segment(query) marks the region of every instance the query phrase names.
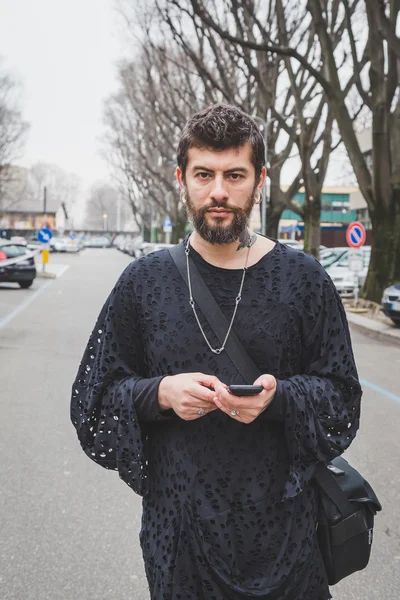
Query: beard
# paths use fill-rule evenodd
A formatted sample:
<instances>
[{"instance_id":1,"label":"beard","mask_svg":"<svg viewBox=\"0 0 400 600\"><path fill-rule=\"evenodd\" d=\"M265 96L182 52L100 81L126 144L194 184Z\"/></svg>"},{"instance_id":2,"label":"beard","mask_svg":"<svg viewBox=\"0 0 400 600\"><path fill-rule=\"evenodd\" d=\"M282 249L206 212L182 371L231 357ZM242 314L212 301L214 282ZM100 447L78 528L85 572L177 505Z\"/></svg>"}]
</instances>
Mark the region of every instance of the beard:
<instances>
[{"instance_id":1,"label":"beard","mask_svg":"<svg viewBox=\"0 0 400 600\"><path fill-rule=\"evenodd\" d=\"M228 244L237 241L249 225L250 216L257 197L256 191L257 187L255 186L250 197L247 200L243 208L228 206L226 201L218 202L214 200L205 206L199 209L195 208L186 189L187 209L189 218L198 234L207 242L213 244ZM233 213L233 219L229 225L223 225L223 218L214 218L214 223L210 224L207 220L207 211L213 208L225 208Z\"/></svg>"}]
</instances>

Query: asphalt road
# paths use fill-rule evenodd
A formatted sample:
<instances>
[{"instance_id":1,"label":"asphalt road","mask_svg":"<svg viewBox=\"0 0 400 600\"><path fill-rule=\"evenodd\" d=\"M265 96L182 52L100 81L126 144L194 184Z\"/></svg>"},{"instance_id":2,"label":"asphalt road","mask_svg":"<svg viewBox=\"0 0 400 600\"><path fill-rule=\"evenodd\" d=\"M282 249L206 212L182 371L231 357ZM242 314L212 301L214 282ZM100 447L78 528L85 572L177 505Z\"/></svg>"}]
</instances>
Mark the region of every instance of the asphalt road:
<instances>
[{"instance_id":1,"label":"asphalt road","mask_svg":"<svg viewBox=\"0 0 400 600\"><path fill-rule=\"evenodd\" d=\"M81 451L73 428L69 420L69 398L71 385L84 347L101 306L119 275L130 259L114 250L89 249L80 256L51 256L51 260L68 263L70 267L60 279L49 281L37 279L32 289L24 290L0 284L0 460L0 600L97 600L101 598L124 600L149 600L138 538L142 502L114 473L105 471L89 460ZM353 333L354 349L360 375L364 382L362 427L347 456L373 484L385 509L377 518L372 559L367 570L352 577L331 589L335 600L398 600L400 587L400 482L399 476L400 442L400 410L399 395L400 349Z\"/></svg>"}]
</instances>

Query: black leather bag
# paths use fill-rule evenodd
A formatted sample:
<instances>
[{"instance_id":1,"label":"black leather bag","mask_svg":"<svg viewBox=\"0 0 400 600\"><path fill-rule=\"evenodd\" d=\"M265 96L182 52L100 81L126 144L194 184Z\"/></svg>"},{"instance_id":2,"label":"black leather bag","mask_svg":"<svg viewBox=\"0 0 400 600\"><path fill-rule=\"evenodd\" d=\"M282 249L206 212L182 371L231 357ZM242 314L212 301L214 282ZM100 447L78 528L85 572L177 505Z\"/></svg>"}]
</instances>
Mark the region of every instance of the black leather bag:
<instances>
[{"instance_id":1,"label":"black leather bag","mask_svg":"<svg viewBox=\"0 0 400 600\"><path fill-rule=\"evenodd\" d=\"M373 537L374 516L382 508L375 493L370 485L357 470L352 467L343 457L337 457L327 464L318 464L314 477L318 485L320 497L319 513L317 534L320 548L323 558L329 585L333 585L349 575L366 567L369 561Z\"/></svg>"},{"instance_id":2,"label":"black leather bag","mask_svg":"<svg viewBox=\"0 0 400 600\"><path fill-rule=\"evenodd\" d=\"M321 463L317 465L314 478L317 484L320 497L317 536L327 575L329 585L333 585L349 575L366 567L369 560L373 536L374 515L381 510L381 506L369 483L342 457L337 457L327 464ZM211 294L194 264L191 264L191 271L193 276L192 285L193 294L197 303L220 342L222 344L229 325L220 308ZM261 373L235 334L232 330L225 347L225 350L246 383L251 383L257 379ZM186 269L186 258L183 243L169 251L184 281L188 285Z\"/></svg>"}]
</instances>

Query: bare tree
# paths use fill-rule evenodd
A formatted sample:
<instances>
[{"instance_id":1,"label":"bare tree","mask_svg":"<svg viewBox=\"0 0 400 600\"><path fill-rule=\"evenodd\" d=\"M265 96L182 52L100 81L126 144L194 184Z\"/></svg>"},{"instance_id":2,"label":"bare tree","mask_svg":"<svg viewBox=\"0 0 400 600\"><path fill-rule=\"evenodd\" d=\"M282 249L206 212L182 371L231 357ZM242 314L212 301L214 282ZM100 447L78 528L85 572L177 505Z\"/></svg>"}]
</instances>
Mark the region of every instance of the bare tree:
<instances>
[{"instance_id":1,"label":"bare tree","mask_svg":"<svg viewBox=\"0 0 400 600\"><path fill-rule=\"evenodd\" d=\"M28 124L23 121L17 98L19 89L17 82L10 75L3 71L0 71L0 211L2 207L2 190L5 182L11 181L16 172L12 168L12 164L21 154L26 135L28 128Z\"/></svg>"},{"instance_id":2,"label":"bare tree","mask_svg":"<svg viewBox=\"0 0 400 600\"><path fill-rule=\"evenodd\" d=\"M123 197L130 204L134 216L139 226L143 225L150 230L152 220L160 222L163 218L170 217L174 226L174 239L178 239L184 235L186 224L186 212L181 203L174 176L174 169L176 161L175 150L179 133L190 113L196 106L196 90L187 71L186 79L182 77L181 68L185 69L183 56L175 56L173 60L164 60L168 51L166 47L149 43L142 50L140 63L124 63L119 70L120 92L108 100L105 110L107 157L111 165Z\"/></svg>"},{"instance_id":3,"label":"bare tree","mask_svg":"<svg viewBox=\"0 0 400 600\"><path fill-rule=\"evenodd\" d=\"M313 64L301 50L290 43L286 45L268 36L254 42L223 29L211 16L203 1L191 0L195 12L205 24L231 42L259 52L272 53L291 58L300 64L325 91L351 162L361 191L367 203L372 225L372 247L370 266L365 289L366 297L379 302L384 287L400 278L400 134L399 75L399 40L396 31L400 10L400 3L396 0L333 0L328 3L324 0L288 1L287 6L296 11L306 7L313 30L319 42L320 60L318 65ZM357 113L364 107L370 112L372 123L372 165L370 169L357 137L354 124ZM339 14L346 26L340 43L336 48L334 42L337 31L332 25ZM361 106L355 114L346 100L351 89L357 94ZM351 70L347 76L341 69L344 57L351 59Z\"/></svg>"},{"instance_id":4,"label":"bare tree","mask_svg":"<svg viewBox=\"0 0 400 600\"><path fill-rule=\"evenodd\" d=\"M44 190L46 187L47 210L51 212L55 212L61 207L63 208L67 223L67 228L73 228L75 225L75 217L79 204L82 200L81 192L82 188L82 183L80 178L75 174L66 171L57 165L43 162L39 162L32 166L30 171L31 175L32 194L38 210L44 210Z\"/></svg>"},{"instance_id":5,"label":"bare tree","mask_svg":"<svg viewBox=\"0 0 400 600\"><path fill-rule=\"evenodd\" d=\"M301 64L291 62L286 56L272 52L259 52L252 47L267 37L304 49L305 55L316 66L320 58L305 6L296 11L288 11L282 0L271 0L261 5L249 0L211 0L204 2L185 0L156 0L163 21L170 27L176 42L191 60L203 82L218 92L219 98L237 105L268 125L268 157L271 194L267 217L267 233L273 237L277 236L279 220L284 209L290 208L302 216L306 224L305 241L306 249L318 257L320 241L320 213L322 189L331 153L338 143L333 141L333 116L322 87ZM291 186L284 191L281 179L283 165L297 153L302 166L293 175ZM303 207L291 200L302 183L305 189L305 202ZM335 48L339 43L344 27L343 18L335 29ZM249 46L235 42L242 38L250 42Z\"/></svg>"},{"instance_id":6,"label":"bare tree","mask_svg":"<svg viewBox=\"0 0 400 600\"><path fill-rule=\"evenodd\" d=\"M175 152L180 132L186 121L193 113L207 105L220 101L236 104L262 121L267 118L269 102L264 101L267 95L259 85L256 57L245 57L237 54L231 44L221 45L218 36L209 37L199 23L194 23L188 14L184 20L180 19L180 7L156 2L140 5L140 15L133 9L137 6L128 1L122 2L124 19L136 43L136 52L140 57L137 61L123 65L120 70L121 91L107 102L106 112L108 160L112 163L114 174L138 222L142 220L149 224L152 214L168 214L178 228L176 239L182 237L186 223L186 212L180 204L173 173L175 161ZM271 182L271 200L268 207L270 215L268 219L269 233L276 236L279 219L283 209L289 206L298 212L302 210L299 204L289 202L300 186L301 174L300 169L288 191L281 189L279 182L281 171L294 146L294 136L288 135L289 125L284 130L276 120L273 128L268 129L270 143L281 135L277 155L275 142L268 145L273 149L268 155L274 158L270 172ZM274 72L275 81L280 74ZM130 8L136 16L131 17Z\"/></svg>"},{"instance_id":7,"label":"bare tree","mask_svg":"<svg viewBox=\"0 0 400 600\"><path fill-rule=\"evenodd\" d=\"M118 190L114 187L107 183L99 181L94 184L91 188L88 196L86 200L85 211L84 228L94 230L117 230L121 215L121 202ZM119 210L120 214L118 215Z\"/></svg>"},{"instance_id":8,"label":"bare tree","mask_svg":"<svg viewBox=\"0 0 400 600\"><path fill-rule=\"evenodd\" d=\"M277 238L279 221L283 210L288 207L301 214L302 210L299 204L292 202L293 195L299 190L302 175L300 169L294 176L290 188L284 190L281 184L281 174L285 163L293 154L296 125L292 119L292 128L286 118L290 115L288 96L288 86L283 77L283 62L270 56L246 51L217 36L198 19L186 0L158 0L157 4L162 22L169 27L175 43L188 58L206 90L205 104L221 101L236 105L255 117L261 124L268 142L268 160L270 167L268 174L271 182L270 195L267 211L267 234ZM214 13L224 26L230 21L234 29L244 32L248 35L254 36L253 29L260 26L254 11L230 11L228 0L221 2L212 2ZM276 20L268 14L267 22L272 29L276 27Z\"/></svg>"},{"instance_id":9,"label":"bare tree","mask_svg":"<svg viewBox=\"0 0 400 600\"><path fill-rule=\"evenodd\" d=\"M114 167L120 187L131 206L138 223L143 220L149 224L152 213L167 214L182 225L182 233L186 217L177 197L171 166L174 162L173 150L176 146L179 132L190 114L210 103L224 101L237 105L263 123L268 145L270 196L267 211L267 234L277 238L279 221L284 208L290 208L304 217L306 224L306 248L318 256L320 237L320 198L331 151L333 117L322 90L302 66L288 65L284 58L275 54L258 53L224 39L217 33L205 27L188 0L156 0L147 4L147 12L142 4L140 17L131 18L129 8L131 3L125 1L123 15L133 38L140 38L140 63L127 63L120 68L121 91L108 102L106 111L108 156ZM308 54L316 61L313 34L302 31L299 38L299 19L287 19L281 2L273 0L266 15L246 0L210 0L221 27L232 26L235 32L254 40L264 36L266 28L268 35L293 39L306 46ZM284 165L297 154L302 164L294 171L290 188L282 185L281 178ZM304 207L292 200L302 184L306 190ZM174 212L165 206L165 200L173 198Z\"/></svg>"}]
</instances>

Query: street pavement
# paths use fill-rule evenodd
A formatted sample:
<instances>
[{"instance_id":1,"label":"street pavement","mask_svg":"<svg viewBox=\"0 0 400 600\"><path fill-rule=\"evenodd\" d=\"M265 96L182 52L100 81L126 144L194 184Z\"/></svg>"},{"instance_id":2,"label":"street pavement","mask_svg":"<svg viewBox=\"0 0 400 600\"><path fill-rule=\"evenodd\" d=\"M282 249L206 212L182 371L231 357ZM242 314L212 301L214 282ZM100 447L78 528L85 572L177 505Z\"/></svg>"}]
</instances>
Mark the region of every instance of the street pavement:
<instances>
[{"instance_id":1,"label":"street pavement","mask_svg":"<svg viewBox=\"0 0 400 600\"><path fill-rule=\"evenodd\" d=\"M107 472L88 459L81 450L69 418L70 389L83 351L99 310L119 275L131 259L113 249L87 249L80 256L51 255L50 261L68 264L69 268L58 280L37 279L30 290L0 284L0 402L1 414L0 447L1 464L0 471L0 600L97 600L101 598L117 600L149 600L138 538L141 514L141 500L112 472ZM400 596L400 480L399 476L400 442L400 400L399 396L400 348L353 331L354 350L364 389L361 429L347 456L373 485L385 509L376 518L374 546L369 568L331 588L334 600L397 600Z\"/></svg>"}]
</instances>

